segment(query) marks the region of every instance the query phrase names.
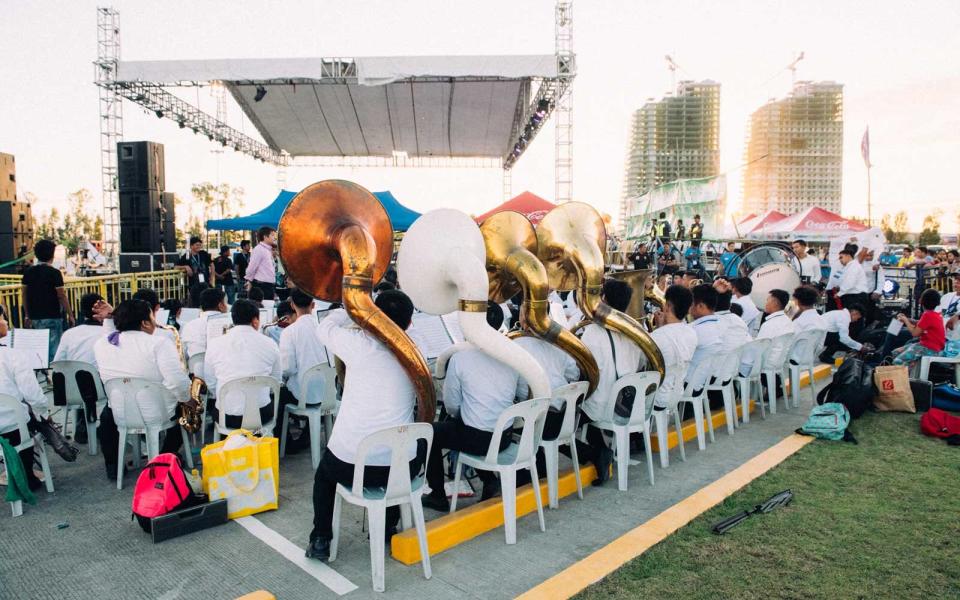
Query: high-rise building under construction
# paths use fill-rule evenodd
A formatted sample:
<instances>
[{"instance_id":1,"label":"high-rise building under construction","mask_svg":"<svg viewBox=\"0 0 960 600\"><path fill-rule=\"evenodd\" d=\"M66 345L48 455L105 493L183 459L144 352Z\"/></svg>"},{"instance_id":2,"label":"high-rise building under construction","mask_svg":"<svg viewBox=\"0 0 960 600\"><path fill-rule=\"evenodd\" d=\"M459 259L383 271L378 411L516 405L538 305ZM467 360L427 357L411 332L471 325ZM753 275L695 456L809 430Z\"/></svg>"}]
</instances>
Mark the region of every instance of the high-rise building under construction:
<instances>
[{"instance_id":1,"label":"high-rise building under construction","mask_svg":"<svg viewBox=\"0 0 960 600\"><path fill-rule=\"evenodd\" d=\"M680 179L708 177L719 174L719 127L720 83L708 81L683 81L678 84L675 95L668 95L658 101L650 100L632 115L630 139L627 153L623 194L620 211L620 224L624 223L627 210L627 199L639 196L659 185Z\"/></svg>"},{"instance_id":2,"label":"high-rise building under construction","mask_svg":"<svg viewBox=\"0 0 960 600\"><path fill-rule=\"evenodd\" d=\"M772 100L755 111L750 118L745 149L742 194L744 212L759 214L767 210L777 210L791 215L814 205L839 214L841 207L843 136L843 106L842 85L834 82L805 82L796 82L789 96L779 100Z\"/></svg>"}]
</instances>

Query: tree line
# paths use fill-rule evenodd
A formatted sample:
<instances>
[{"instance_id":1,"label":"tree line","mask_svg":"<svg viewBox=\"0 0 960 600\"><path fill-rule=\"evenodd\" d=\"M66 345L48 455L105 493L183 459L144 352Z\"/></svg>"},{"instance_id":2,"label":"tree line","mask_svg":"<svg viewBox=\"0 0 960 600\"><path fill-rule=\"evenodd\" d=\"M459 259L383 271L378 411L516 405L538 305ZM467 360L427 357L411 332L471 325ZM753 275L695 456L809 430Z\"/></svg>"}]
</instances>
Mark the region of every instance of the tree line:
<instances>
[{"instance_id":1,"label":"tree line","mask_svg":"<svg viewBox=\"0 0 960 600\"><path fill-rule=\"evenodd\" d=\"M889 243L904 244L910 242L910 235L908 231L908 215L906 211L899 211L894 215L884 214L881 221L881 229ZM921 231L917 240L917 245L935 245L940 244L941 240L940 230L942 225L941 221L943 214L943 210L938 208L924 217ZM957 222L960 223L960 215Z\"/></svg>"}]
</instances>

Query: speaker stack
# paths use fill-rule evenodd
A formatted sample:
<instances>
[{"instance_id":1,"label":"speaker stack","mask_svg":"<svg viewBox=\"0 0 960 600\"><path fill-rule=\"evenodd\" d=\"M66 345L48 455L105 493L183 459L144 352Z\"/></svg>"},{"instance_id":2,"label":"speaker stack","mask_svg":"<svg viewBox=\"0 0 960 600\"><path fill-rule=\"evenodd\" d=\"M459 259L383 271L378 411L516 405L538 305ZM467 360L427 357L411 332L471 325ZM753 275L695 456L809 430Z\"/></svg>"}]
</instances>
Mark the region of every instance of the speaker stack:
<instances>
[{"instance_id":1,"label":"speaker stack","mask_svg":"<svg viewBox=\"0 0 960 600\"><path fill-rule=\"evenodd\" d=\"M117 144L120 231L120 272L135 272L160 270L163 264L173 262L176 257L176 235L173 194L165 191L164 147L160 143L144 142L121 142Z\"/></svg>"},{"instance_id":2,"label":"speaker stack","mask_svg":"<svg viewBox=\"0 0 960 600\"><path fill-rule=\"evenodd\" d=\"M10 262L33 249L34 225L30 202L17 202L16 197L16 180L15 157L10 154L0 153L0 265ZM16 267L12 266L3 270L9 272L15 271Z\"/></svg>"}]
</instances>

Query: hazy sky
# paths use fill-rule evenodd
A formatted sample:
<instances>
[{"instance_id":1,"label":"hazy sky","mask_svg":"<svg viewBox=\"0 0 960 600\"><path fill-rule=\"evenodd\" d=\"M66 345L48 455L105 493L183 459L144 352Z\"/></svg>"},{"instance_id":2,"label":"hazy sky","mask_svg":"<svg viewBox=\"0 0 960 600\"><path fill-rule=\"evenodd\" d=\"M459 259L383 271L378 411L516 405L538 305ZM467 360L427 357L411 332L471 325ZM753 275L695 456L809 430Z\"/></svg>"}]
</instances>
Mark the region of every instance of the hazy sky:
<instances>
[{"instance_id":1,"label":"hazy sky","mask_svg":"<svg viewBox=\"0 0 960 600\"><path fill-rule=\"evenodd\" d=\"M734 208L740 203L740 166L748 114L770 97L785 95L791 84L785 67L799 50L806 52L797 79L832 80L845 84L843 213L866 214L866 173L858 148L865 125L869 124L872 141L874 214L908 209L914 228L931 209L944 209L944 230L956 232L960 157L960 3L956 0L903 2L834 0L754 1L702 0L574 1L574 43L579 71L574 86L574 197L615 216L620 199L630 114L649 97L660 97L671 86L663 55L670 53L683 69L677 77L721 81L721 167L730 172L729 195ZM124 60L272 57L479 54L550 54L554 50L553 0L417 1L169 1L157 2L118 1ZM85 0L31 2L0 0L0 151L16 154L19 191L38 195L37 213L61 203L70 191L86 186L100 199L98 98L92 63L96 56L96 4ZM165 143L167 187L187 199L191 183L218 180L246 188L246 212L264 207L276 193L276 170L235 152L210 153L219 146L125 102L124 138ZM391 189L401 201L420 212L445 205L478 214L501 202L501 176L498 170L290 169L287 186L295 190L327 177L349 178L375 191ZM528 189L551 200L554 193L553 124L544 130L514 169L513 193ZM252 134L255 130L230 100L230 123ZM202 106L214 112L208 89L198 92Z\"/></svg>"}]
</instances>

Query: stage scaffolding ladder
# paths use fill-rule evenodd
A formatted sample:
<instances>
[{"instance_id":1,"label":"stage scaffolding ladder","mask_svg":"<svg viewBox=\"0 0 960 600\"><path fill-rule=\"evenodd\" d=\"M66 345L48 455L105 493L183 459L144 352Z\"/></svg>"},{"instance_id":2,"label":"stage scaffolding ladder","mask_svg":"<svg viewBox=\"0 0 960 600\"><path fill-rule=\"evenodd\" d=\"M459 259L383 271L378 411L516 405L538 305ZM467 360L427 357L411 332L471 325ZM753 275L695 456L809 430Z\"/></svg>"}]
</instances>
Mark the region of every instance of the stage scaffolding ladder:
<instances>
[{"instance_id":1,"label":"stage scaffolding ladder","mask_svg":"<svg viewBox=\"0 0 960 600\"><path fill-rule=\"evenodd\" d=\"M95 63L95 82L99 89L101 179L104 231L104 243L103 252L114 265L118 259L119 233L119 210L117 144L122 138L123 133L122 110L122 99L116 92L112 84L116 81L118 64L120 59L120 36L118 11L111 7L97 7L97 59Z\"/></svg>"}]
</instances>

